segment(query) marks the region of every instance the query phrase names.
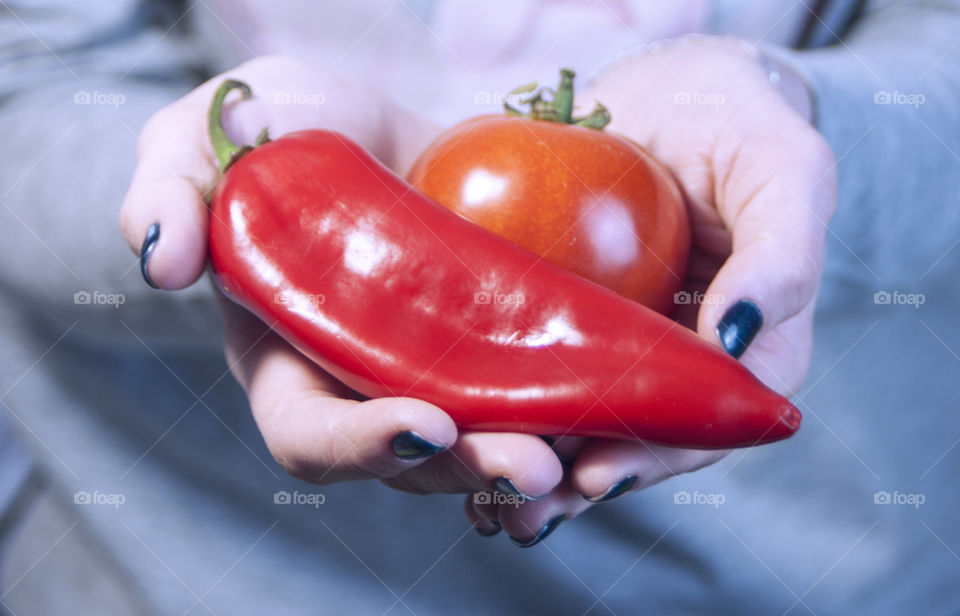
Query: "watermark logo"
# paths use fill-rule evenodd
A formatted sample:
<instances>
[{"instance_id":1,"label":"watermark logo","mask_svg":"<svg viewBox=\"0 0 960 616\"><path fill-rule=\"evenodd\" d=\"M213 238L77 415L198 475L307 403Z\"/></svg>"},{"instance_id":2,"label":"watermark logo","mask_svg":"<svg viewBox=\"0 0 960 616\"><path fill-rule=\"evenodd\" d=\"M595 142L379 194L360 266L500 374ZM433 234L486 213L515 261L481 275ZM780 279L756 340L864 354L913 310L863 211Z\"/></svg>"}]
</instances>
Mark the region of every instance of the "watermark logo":
<instances>
[{"instance_id":1,"label":"watermark logo","mask_svg":"<svg viewBox=\"0 0 960 616\"><path fill-rule=\"evenodd\" d=\"M490 304L499 305L521 305L525 303L525 298L523 294L507 294L496 292L490 292L482 291L474 293L474 303L480 305L486 305Z\"/></svg>"},{"instance_id":2,"label":"watermark logo","mask_svg":"<svg viewBox=\"0 0 960 616\"><path fill-rule=\"evenodd\" d=\"M696 291L692 293L683 290L674 294L674 303L677 305L721 304L725 302L725 297L721 294L715 294L703 293Z\"/></svg>"},{"instance_id":3,"label":"watermark logo","mask_svg":"<svg viewBox=\"0 0 960 616\"><path fill-rule=\"evenodd\" d=\"M317 108L325 104L326 100L323 94L314 92L286 91L279 91L274 94L273 100L275 104L284 105L299 105L312 106Z\"/></svg>"},{"instance_id":4,"label":"watermark logo","mask_svg":"<svg viewBox=\"0 0 960 616\"><path fill-rule=\"evenodd\" d=\"M673 498L674 504L681 505L709 505L718 508L725 503L726 499L725 495L721 493L702 493L698 491L691 492L683 490L675 493Z\"/></svg>"},{"instance_id":5,"label":"watermark logo","mask_svg":"<svg viewBox=\"0 0 960 616\"><path fill-rule=\"evenodd\" d=\"M474 494L474 503L480 505L509 505L517 507L523 504L526 500L523 496L506 494L499 492L490 492L482 491Z\"/></svg>"},{"instance_id":6,"label":"watermark logo","mask_svg":"<svg viewBox=\"0 0 960 616\"><path fill-rule=\"evenodd\" d=\"M73 103L79 105L107 105L117 108L125 103L126 98L124 94L115 92L106 92L81 90L73 93Z\"/></svg>"},{"instance_id":7,"label":"watermark logo","mask_svg":"<svg viewBox=\"0 0 960 616\"><path fill-rule=\"evenodd\" d=\"M124 494L116 493L102 493L98 491L91 492L87 491L79 491L74 493L74 503L78 505L108 505L118 509L125 502L126 498Z\"/></svg>"},{"instance_id":8,"label":"watermark logo","mask_svg":"<svg viewBox=\"0 0 960 616\"><path fill-rule=\"evenodd\" d=\"M279 505L307 505L317 508L325 503L325 495L321 493L302 493L298 491L291 492L283 490L274 493L274 504Z\"/></svg>"},{"instance_id":9,"label":"watermark logo","mask_svg":"<svg viewBox=\"0 0 960 616\"><path fill-rule=\"evenodd\" d=\"M96 291L92 292L84 291L79 291L73 294L73 302L77 305L101 305L112 306L118 309L121 305L125 303L125 295L117 293L113 294L104 293Z\"/></svg>"},{"instance_id":10,"label":"watermark logo","mask_svg":"<svg viewBox=\"0 0 960 616\"><path fill-rule=\"evenodd\" d=\"M921 493L902 493L898 491L891 492L885 491L879 491L874 493L873 498L874 505L906 505L913 506L917 509L926 502L925 495Z\"/></svg>"},{"instance_id":11,"label":"watermark logo","mask_svg":"<svg viewBox=\"0 0 960 616\"><path fill-rule=\"evenodd\" d=\"M904 93L906 92L880 90L875 92L873 96L873 102L877 105L904 105L911 106L918 108L926 102L926 96L922 93Z\"/></svg>"},{"instance_id":12,"label":"watermark logo","mask_svg":"<svg viewBox=\"0 0 960 616\"><path fill-rule=\"evenodd\" d=\"M889 291L879 291L874 294L874 303L877 305L907 305L918 309L926 300L925 295L920 293L903 293L899 291L887 292Z\"/></svg>"},{"instance_id":13,"label":"watermark logo","mask_svg":"<svg viewBox=\"0 0 960 616\"><path fill-rule=\"evenodd\" d=\"M717 108L726 103L726 98L723 93L713 92L704 92L696 91L692 92L686 91L678 91L674 93L673 102L678 105L698 105L711 106Z\"/></svg>"},{"instance_id":14,"label":"watermark logo","mask_svg":"<svg viewBox=\"0 0 960 616\"><path fill-rule=\"evenodd\" d=\"M524 97L529 94L521 93L505 93L498 91L478 91L474 93L474 104L479 105L488 105L495 104L500 105L509 104L515 106L523 105Z\"/></svg>"},{"instance_id":15,"label":"watermark logo","mask_svg":"<svg viewBox=\"0 0 960 616\"><path fill-rule=\"evenodd\" d=\"M273 300L275 304L287 306L294 306L301 303L304 303L316 308L325 303L325 295L321 294L314 294L296 293L289 291L279 291L274 294Z\"/></svg>"}]
</instances>

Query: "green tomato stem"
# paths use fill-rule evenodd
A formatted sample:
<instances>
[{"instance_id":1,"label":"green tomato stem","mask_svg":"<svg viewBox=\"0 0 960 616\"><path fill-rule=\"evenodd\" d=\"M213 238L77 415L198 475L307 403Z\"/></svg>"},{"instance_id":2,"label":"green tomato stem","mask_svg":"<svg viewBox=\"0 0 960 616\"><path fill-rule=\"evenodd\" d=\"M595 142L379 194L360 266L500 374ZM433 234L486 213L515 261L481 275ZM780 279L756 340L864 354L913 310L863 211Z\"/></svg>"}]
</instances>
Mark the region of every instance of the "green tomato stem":
<instances>
[{"instance_id":1,"label":"green tomato stem","mask_svg":"<svg viewBox=\"0 0 960 616\"><path fill-rule=\"evenodd\" d=\"M573 81L576 73L571 69L563 67L560 71L561 79L558 87L553 97L553 106L556 111L557 121L568 124L571 124L574 98L574 88Z\"/></svg>"},{"instance_id":2,"label":"green tomato stem","mask_svg":"<svg viewBox=\"0 0 960 616\"><path fill-rule=\"evenodd\" d=\"M549 88L540 88L534 83L518 87L511 92L504 104L505 113L509 116L525 117L536 120L556 122L581 126L598 130L602 130L611 120L610 111L599 102L588 116L577 118L573 117L575 71L563 67L560 71L560 81L556 91ZM522 106L529 106L529 111L525 112L509 103L510 96L521 95L529 95L519 101Z\"/></svg>"}]
</instances>

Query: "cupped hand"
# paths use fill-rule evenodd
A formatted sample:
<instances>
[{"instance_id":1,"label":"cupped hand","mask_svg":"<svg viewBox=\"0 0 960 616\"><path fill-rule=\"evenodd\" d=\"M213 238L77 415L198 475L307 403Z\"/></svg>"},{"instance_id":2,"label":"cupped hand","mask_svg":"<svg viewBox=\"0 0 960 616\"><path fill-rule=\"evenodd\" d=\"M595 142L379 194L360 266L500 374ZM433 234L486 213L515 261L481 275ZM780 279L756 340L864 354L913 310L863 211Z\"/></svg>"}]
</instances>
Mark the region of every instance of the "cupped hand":
<instances>
[{"instance_id":1,"label":"cupped hand","mask_svg":"<svg viewBox=\"0 0 960 616\"><path fill-rule=\"evenodd\" d=\"M224 318L226 359L248 396L255 419L271 454L287 472L308 482L325 483L375 477L398 489L420 493L495 490L533 496L547 494L562 478L562 465L543 440L533 435L459 432L444 410L412 398L386 398L364 401L294 349L256 317L220 296ZM206 114L216 88L227 77L249 83L254 96L241 104L227 103L223 119L227 134L236 144L253 143L261 129L269 126L271 137L306 128L332 128L354 139L393 169L403 171L434 136L437 128L395 107L375 93L330 75L321 75L297 61L282 57L263 57L214 78L154 115L142 130L138 150L138 165L120 214L122 230L132 250L141 255L144 278L159 289L177 290L195 283L205 271L209 214L205 199L218 180L217 160L208 139Z\"/></svg>"},{"instance_id":2,"label":"cupped hand","mask_svg":"<svg viewBox=\"0 0 960 616\"><path fill-rule=\"evenodd\" d=\"M796 76L781 66L782 88L776 87L758 53L735 41L708 39L666 46L619 63L601 75L578 99L585 109L592 99L605 103L614 118L607 130L619 132L641 145L671 169L684 189L692 233L692 255L674 318L738 358L768 386L786 396L796 391L805 379L811 355L814 306L822 271L826 228L837 202L833 152L808 120L809 95ZM561 521L576 515L595 504L711 464L727 452L673 449L639 441L619 441L565 437L554 443L558 454L570 462L563 482L544 499L525 504L477 502L468 496L466 515L483 532L492 533L500 524L519 545L532 545L554 530Z\"/></svg>"}]
</instances>

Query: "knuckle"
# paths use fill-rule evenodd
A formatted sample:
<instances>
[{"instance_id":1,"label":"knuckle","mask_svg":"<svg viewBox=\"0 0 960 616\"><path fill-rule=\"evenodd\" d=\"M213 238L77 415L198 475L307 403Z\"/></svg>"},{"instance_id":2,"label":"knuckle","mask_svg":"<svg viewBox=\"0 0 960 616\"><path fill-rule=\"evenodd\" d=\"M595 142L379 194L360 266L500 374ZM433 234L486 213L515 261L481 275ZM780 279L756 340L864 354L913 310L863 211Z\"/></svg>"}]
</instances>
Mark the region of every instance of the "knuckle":
<instances>
[{"instance_id":1,"label":"knuckle","mask_svg":"<svg viewBox=\"0 0 960 616\"><path fill-rule=\"evenodd\" d=\"M261 412L255 413L264 440L270 454L281 468L290 475L300 480L311 483L323 483L330 468L324 461L327 456L325 450L328 446L328 440L313 444L308 448L304 447L300 432L294 429L289 419L296 416L295 410L298 403L280 404Z\"/></svg>"}]
</instances>

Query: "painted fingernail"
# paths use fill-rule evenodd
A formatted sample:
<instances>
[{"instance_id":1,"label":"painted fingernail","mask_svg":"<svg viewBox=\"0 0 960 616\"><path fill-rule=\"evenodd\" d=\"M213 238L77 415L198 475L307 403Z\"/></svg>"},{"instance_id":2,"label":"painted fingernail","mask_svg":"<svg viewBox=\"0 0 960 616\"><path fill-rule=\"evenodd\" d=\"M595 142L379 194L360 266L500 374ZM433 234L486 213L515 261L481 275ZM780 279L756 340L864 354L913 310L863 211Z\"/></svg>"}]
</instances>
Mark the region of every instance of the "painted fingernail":
<instances>
[{"instance_id":1,"label":"painted fingernail","mask_svg":"<svg viewBox=\"0 0 960 616\"><path fill-rule=\"evenodd\" d=\"M612 485L607 491L600 495L595 497L584 497L589 501L595 503L610 501L622 495L634 487L638 480L638 476L632 475L623 478Z\"/></svg>"},{"instance_id":2,"label":"painted fingernail","mask_svg":"<svg viewBox=\"0 0 960 616\"><path fill-rule=\"evenodd\" d=\"M148 271L148 266L149 260L155 248L160 236L160 226L158 222L154 222L149 227L141 247L140 256L140 267L142 275L146 283L153 288L157 289L159 288L152 280Z\"/></svg>"},{"instance_id":3,"label":"painted fingernail","mask_svg":"<svg viewBox=\"0 0 960 616\"><path fill-rule=\"evenodd\" d=\"M439 453L445 449L445 447L434 443L424 438L415 432L410 430L399 433L392 441L392 448L395 454L400 458L406 460L413 460L428 457Z\"/></svg>"},{"instance_id":4,"label":"painted fingernail","mask_svg":"<svg viewBox=\"0 0 960 616\"><path fill-rule=\"evenodd\" d=\"M488 522L492 524L492 528L488 529L481 526L479 524L475 525L475 529L478 534L484 537L491 537L499 533L502 528L500 524L496 522L490 521Z\"/></svg>"},{"instance_id":5,"label":"painted fingernail","mask_svg":"<svg viewBox=\"0 0 960 616\"><path fill-rule=\"evenodd\" d=\"M554 532L561 522L567 519L567 514L562 514L551 519L542 527L538 534L528 540L520 540L511 536L510 539L516 546L523 548L533 547L547 538L550 534Z\"/></svg>"},{"instance_id":6,"label":"painted fingernail","mask_svg":"<svg viewBox=\"0 0 960 616\"><path fill-rule=\"evenodd\" d=\"M717 325L716 332L726 352L736 358L740 358L756 335L763 323L762 313L756 304L748 300L741 300L727 310Z\"/></svg>"},{"instance_id":7,"label":"painted fingernail","mask_svg":"<svg viewBox=\"0 0 960 616\"><path fill-rule=\"evenodd\" d=\"M500 477L494 481L494 485L497 490L502 493L511 496L519 497L528 501L536 501L541 499L543 497L532 497L523 493L523 492L518 489L512 480L506 477Z\"/></svg>"}]
</instances>

